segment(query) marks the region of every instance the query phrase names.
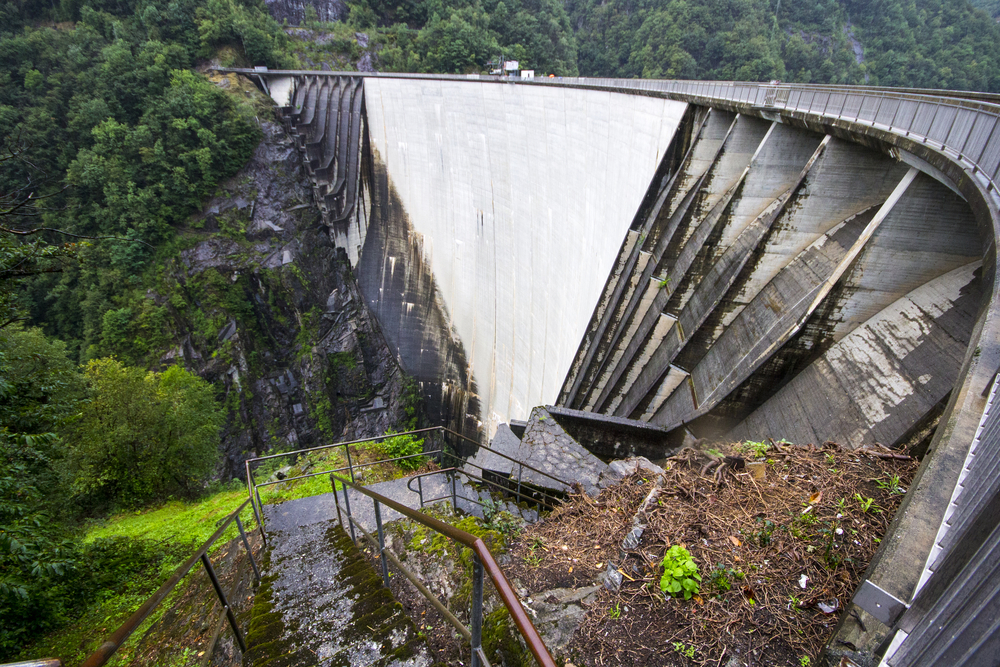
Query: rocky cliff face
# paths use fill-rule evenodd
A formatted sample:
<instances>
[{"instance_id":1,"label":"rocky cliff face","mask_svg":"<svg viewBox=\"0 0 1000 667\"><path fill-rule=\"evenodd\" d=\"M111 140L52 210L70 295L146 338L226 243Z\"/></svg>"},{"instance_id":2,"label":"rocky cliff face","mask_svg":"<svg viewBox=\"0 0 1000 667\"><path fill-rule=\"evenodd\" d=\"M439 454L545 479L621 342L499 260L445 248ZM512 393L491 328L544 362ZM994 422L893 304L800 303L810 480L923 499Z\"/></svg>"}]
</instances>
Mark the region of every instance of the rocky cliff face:
<instances>
[{"instance_id":1,"label":"rocky cliff face","mask_svg":"<svg viewBox=\"0 0 1000 667\"><path fill-rule=\"evenodd\" d=\"M319 21L330 22L341 20L348 14L347 4L341 0L266 0L265 4L269 12L279 23L287 20L288 24L299 25L306 18L306 8L312 6L316 11Z\"/></svg>"},{"instance_id":2,"label":"rocky cliff face","mask_svg":"<svg viewBox=\"0 0 1000 667\"><path fill-rule=\"evenodd\" d=\"M409 386L364 304L345 254L333 246L316 210L298 152L280 124L261 119L264 138L249 163L225 185L192 222L184 237L187 248L164 264L163 289L148 295L171 312L172 339L179 342L160 359L164 364L180 362L216 384L230 412L224 434L224 477L242 477L242 461L249 456L383 434L389 427L399 430L420 420L419 392ZM238 87L251 96L258 92L232 76L216 80L222 87Z\"/></svg>"}]
</instances>

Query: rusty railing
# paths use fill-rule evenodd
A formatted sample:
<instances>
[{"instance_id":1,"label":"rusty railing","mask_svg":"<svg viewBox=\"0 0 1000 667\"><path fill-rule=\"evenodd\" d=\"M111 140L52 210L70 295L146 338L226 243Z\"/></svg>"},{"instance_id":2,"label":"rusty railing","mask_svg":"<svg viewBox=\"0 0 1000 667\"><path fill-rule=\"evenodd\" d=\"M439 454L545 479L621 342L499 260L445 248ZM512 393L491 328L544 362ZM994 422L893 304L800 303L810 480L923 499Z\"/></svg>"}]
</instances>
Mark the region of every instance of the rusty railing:
<instances>
[{"instance_id":1,"label":"rusty railing","mask_svg":"<svg viewBox=\"0 0 1000 667\"><path fill-rule=\"evenodd\" d=\"M388 571L387 560L391 560L401 572L470 643L473 667L488 667L489 663L482 648L482 611L484 572L489 575L500 598L531 653L541 667L555 667L555 662L506 577L481 538L379 494L331 472L331 484L342 524L345 513L352 527L357 526L365 536L379 551L383 580L388 588ZM470 622L471 628L467 628L457 620L435 596L386 549L380 508L383 504L408 518L449 538L473 551L473 584ZM377 532L377 540L351 515L348 488L370 498L374 503ZM341 485L344 495L345 512L341 514L337 483Z\"/></svg>"}]
</instances>

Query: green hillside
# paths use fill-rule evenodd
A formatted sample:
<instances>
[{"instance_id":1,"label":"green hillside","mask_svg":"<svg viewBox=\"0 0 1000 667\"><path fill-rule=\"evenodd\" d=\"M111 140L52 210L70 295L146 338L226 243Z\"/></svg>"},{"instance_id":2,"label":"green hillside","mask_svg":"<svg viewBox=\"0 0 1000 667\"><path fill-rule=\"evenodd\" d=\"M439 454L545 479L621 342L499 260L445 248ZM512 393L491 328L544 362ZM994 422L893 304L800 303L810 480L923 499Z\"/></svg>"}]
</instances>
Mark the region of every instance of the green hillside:
<instances>
[{"instance_id":1,"label":"green hillside","mask_svg":"<svg viewBox=\"0 0 1000 667\"><path fill-rule=\"evenodd\" d=\"M568 7L576 34L580 73L585 75L758 81L776 79L792 82L871 85L997 91L1000 84L1000 30L986 14L963 0L877 0L870 2L827 0L706 0L700 4L683 0L571 0Z\"/></svg>"}]
</instances>

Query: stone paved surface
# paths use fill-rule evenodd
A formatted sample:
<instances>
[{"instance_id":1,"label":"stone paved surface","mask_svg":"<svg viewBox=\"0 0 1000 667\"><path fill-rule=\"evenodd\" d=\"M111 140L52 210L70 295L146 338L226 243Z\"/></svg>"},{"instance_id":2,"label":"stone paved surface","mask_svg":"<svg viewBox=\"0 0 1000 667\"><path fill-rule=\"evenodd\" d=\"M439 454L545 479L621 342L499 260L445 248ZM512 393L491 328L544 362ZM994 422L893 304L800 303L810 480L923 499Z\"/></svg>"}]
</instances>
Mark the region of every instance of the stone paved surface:
<instances>
[{"instance_id":1,"label":"stone paved surface","mask_svg":"<svg viewBox=\"0 0 1000 667\"><path fill-rule=\"evenodd\" d=\"M601 474L608 469L607 465L574 440L543 407L536 407L532 411L522 442L521 454L523 462L547 474L570 483L580 483L589 495L595 495L599 492L598 483ZM525 469L523 480L541 486L552 487L555 483L552 479L536 472ZM562 484L560 490L569 490Z\"/></svg>"},{"instance_id":2,"label":"stone paved surface","mask_svg":"<svg viewBox=\"0 0 1000 667\"><path fill-rule=\"evenodd\" d=\"M473 474L481 476L482 469L508 474L517 467L516 462L509 459L520 460L528 451L528 447L523 445L520 439L512 432L507 424L500 424L497 431L489 445L489 449L480 447L474 456L469 458L463 468ZM497 454L503 454L510 459Z\"/></svg>"}]
</instances>

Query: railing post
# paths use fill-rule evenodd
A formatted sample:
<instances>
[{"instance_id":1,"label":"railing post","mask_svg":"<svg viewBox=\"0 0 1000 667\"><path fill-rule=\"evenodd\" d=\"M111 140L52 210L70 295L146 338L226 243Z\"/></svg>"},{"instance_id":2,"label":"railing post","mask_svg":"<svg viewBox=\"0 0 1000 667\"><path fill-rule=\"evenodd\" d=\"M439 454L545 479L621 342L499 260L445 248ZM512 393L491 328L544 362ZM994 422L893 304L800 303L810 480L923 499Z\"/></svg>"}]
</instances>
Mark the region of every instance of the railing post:
<instances>
[{"instance_id":1,"label":"railing post","mask_svg":"<svg viewBox=\"0 0 1000 667\"><path fill-rule=\"evenodd\" d=\"M422 510L424 506L424 502L422 488L422 476L417 476L418 486L418 493L420 500L420 507Z\"/></svg>"},{"instance_id":2,"label":"railing post","mask_svg":"<svg viewBox=\"0 0 1000 667\"><path fill-rule=\"evenodd\" d=\"M254 491L257 499L257 503L260 508L260 513L258 517L258 521L259 529L264 545L267 545L263 516L263 506L260 497L259 488L255 484Z\"/></svg>"},{"instance_id":3,"label":"railing post","mask_svg":"<svg viewBox=\"0 0 1000 667\"><path fill-rule=\"evenodd\" d=\"M337 481L333 473L330 476L331 485L334 496L336 511L337 509L338 520L343 530L345 528L342 514L339 501L339 497L337 493Z\"/></svg>"},{"instance_id":4,"label":"railing post","mask_svg":"<svg viewBox=\"0 0 1000 667\"><path fill-rule=\"evenodd\" d=\"M900 98L897 98L897 105L892 119L890 122L888 129L890 132L894 129L896 119L898 116L898 114L904 100Z\"/></svg>"},{"instance_id":5,"label":"railing post","mask_svg":"<svg viewBox=\"0 0 1000 667\"><path fill-rule=\"evenodd\" d=\"M482 647L482 624L483 616L482 612L484 568L480 556L474 552L473 575L472 607L470 616L471 648L471 667L483 667L478 654Z\"/></svg>"},{"instance_id":6,"label":"railing post","mask_svg":"<svg viewBox=\"0 0 1000 667\"><path fill-rule=\"evenodd\" d=\"M356 483L350 451L349 445L345 447L347 459L350 478L352 483Z\"/></svg>"},{"instance_id":7,"label":"railing post","mask_svg":"<svg viewBox=\"0 0 1000 667\"><path fill-rule=\"evenodd\" d=\"M517 494L518 502L522 501L522 496L521 492L522 488L522 484L523 464L519 463L519 470L517 484Z\"/></svg>"},{"instance_id":8,"label":"railing post","mask_svg":"<svg viewBox=\"0 0 1000 667\"><path fill-rule=\"evenodd\" d=\"M452 494L453 507L453 511L457 511L457 503L456 480L457 475L454 470L450 474L451 478Z\"/></svg>"},{"instance_id":9,"label":"railing post","mask_svg":"<svg viewBox=\"0 0 1000 667\"><path fill-rule=\"evenodd\" d=\"M935 110L931 120L924 135L922 143L927 144L931 130L935 121L941 106L939 103L935 103Z\"/></svg>"},{"instance_id":10,"label":"railing post","mask_svg":"<svg viewBox=\"0 0 1000 667\"><path fill-rule=\"evenodd\" d=\"M979 105L972 123L966 133L965 139L959 152L959 158L960 160L964 159L965 151L972 136L976 125L981 117L983 116L982 111L982 105Z\"/></svg>"},{"instance_id":11,"label":"railing post","mask_svg":"<svg viewBox=\"0 0 1000 667\"><path fill-rule=\"evenodd\" d=\"M254 494L256 487L252 480L252 475L249 464L249 460L245 460L245 466L248 489L248 494L250 498L250 502L262 536L263 543L266 547L267 542L263 529L263 522L262 518L263 510L262 506L260 506L259 493L257 495L257 504L254 503Z\"/></svg>"},{"instance_id":12,"label":"railing post","mask_svg":"<svg viewBox=\"0 0 1000 667\"><path fill-rule=\"evenodd\" d=\"M387 563L387 559L385 553L385 540L379 501L373 499L375 515L378 542L382 576L384 584L388 589L389 586L389 577Z\"/></svg>"},{"instance_id":13,"label":"railing post","mask_svg":"<svg viewBox=\"0 0 1000 667\"><path fill-rule=\"evenodd\" d=\"M356 546L357 544L357 539L355 533L349 501L349 490L348 485L342 484L342 488L345 496L345 507L352 540Z\"/></svg>"},{"instance_id":14,"label":"railing post","mask_svg":"<svg viewBox=\"0 0 1000 667\"><path fill-rule=\"evenodd\" d=\"M201 556L201 560L211 580L217 595L225 611L232 629L242 652L245 653L247 648L242 632L239 627L238 623L219 582L206 551Z\"/></svg>"},{"instance_id":15,"label":"railing post","mask_svg":"<svg viewBox=\"0 0 1000 667\"><path fill-rule=\"evenodd\" d=\"M260 582L260 573L245 532L244 528L238 515L236 517L236 523L243 542L247 550L252 569L255 575L258 585Z\"/></svg>"}]
</instances>

